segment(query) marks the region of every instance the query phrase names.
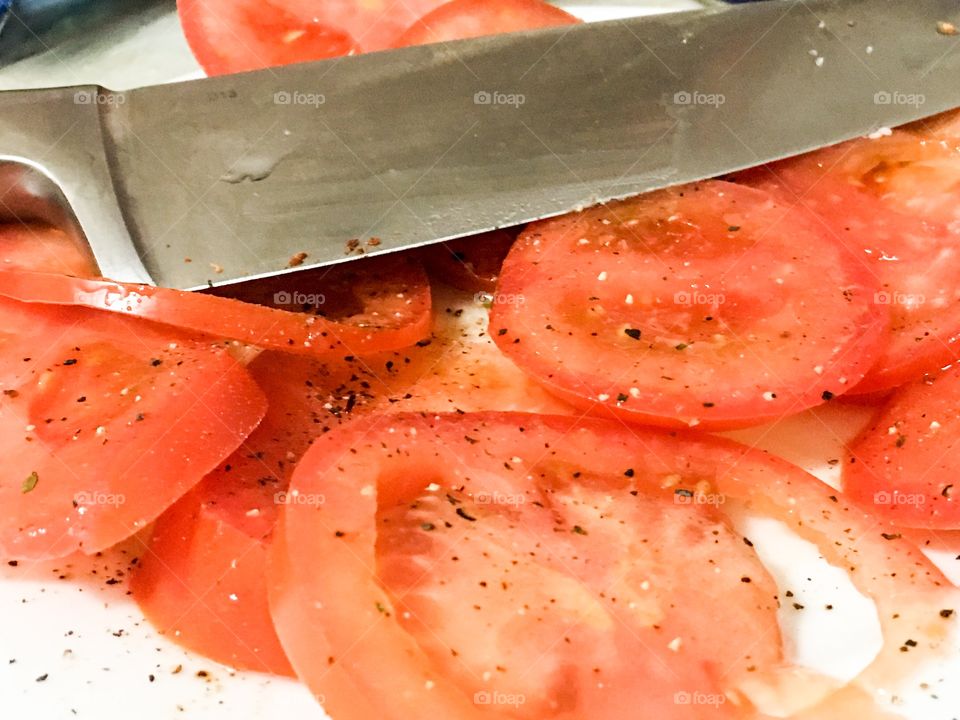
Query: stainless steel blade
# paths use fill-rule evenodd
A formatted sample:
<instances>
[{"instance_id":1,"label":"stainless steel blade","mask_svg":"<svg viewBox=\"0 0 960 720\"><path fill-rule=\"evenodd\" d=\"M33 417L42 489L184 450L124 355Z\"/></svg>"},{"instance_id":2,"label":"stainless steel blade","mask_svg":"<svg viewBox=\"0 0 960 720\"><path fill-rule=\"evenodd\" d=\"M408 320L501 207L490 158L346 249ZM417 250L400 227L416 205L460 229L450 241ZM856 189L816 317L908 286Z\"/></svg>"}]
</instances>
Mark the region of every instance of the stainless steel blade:
<instances>
[{"instance_id":1,"label":"stainless steel blade","mask_svg":"<svg viewBox=\"0 0 960 720\"><path fill-rule=\"evenodd\" d=\"M108 276L191 289L287 271L291 255L308 253L303 268L409 247L554 215L587 205L715 175L826 145L960 105L960 40L938 21L960 21L958 0L807 0L665 15L421 47L120 93L71 89L0 99L0 152L29 159L60 183Z\"/></svg>"}]
</instances>

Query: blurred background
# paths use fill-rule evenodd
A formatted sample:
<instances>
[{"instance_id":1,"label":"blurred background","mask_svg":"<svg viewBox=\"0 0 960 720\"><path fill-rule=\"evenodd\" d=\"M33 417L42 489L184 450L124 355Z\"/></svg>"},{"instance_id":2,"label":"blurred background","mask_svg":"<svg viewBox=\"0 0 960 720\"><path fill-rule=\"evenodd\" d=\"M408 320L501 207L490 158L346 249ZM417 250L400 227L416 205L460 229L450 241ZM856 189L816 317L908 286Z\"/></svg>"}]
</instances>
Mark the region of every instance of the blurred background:
<instances>
[{"instance_id":1,"label":"blurred background","mask_svg":"<svg viewBox=\"0 0 960 720\"><path fill-rule=\"evenodd\" d=\"M0 90L94 83L117 90L203 76L186 45L177 16L175 0L0 0ZM556 4L587 21L696 8L719 0L558 0Z\"/></svg>"}]
</instances>

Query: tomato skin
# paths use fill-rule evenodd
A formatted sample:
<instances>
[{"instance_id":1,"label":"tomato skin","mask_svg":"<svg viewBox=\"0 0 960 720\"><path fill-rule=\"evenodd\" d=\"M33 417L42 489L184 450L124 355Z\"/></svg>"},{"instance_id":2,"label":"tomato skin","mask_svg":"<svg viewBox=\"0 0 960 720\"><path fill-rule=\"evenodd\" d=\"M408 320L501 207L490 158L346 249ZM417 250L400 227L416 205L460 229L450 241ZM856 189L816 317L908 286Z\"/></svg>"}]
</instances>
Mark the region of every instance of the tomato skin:
<instances>
[{"instance_id":1,"label":"tomato skin","mask_svg":"<svg viewBox=\"0 0 960 720\"><path fill-rule=\"evenodd\" d=\"M393 47L403 47L456 40L482 36L580 23L579 19L561 9L540 0L453 0L442 5L419 19L394 42Z\"/></svg>"},{"instance_id":2,"label":"tomato skin","mask_svg":"<svg viewBox=\"0 0 960 720\"><path fill-rule=\"evenodd\" d=\"M499 538L500 527L488 524L497 515L470 501L481 490L508 489L514 477L545 477L530 465L547 462L546 477L559 477L583 468L582 478L568 487L588 487L629 460L639 490L647 480L680 474L681 486L695 478L742 512L775 518L818 546L827 562L848 570L855 585L876 602L885 642L876 660L848 686L822 700L808 696L810 685L796 681L791 668L771 667L768 643L753 648L758 655L739 688L728 672L722 674L736 701L709 708L708 717L770 717L749 704L779 694L805 717L845 717L840 708L872 709L876 690L916 668L917 657L902 652L903 638L924 638L910 650L944 657L950 650L944 640L952 630L949 612L960 598L944 577L908 540L883 535L872 516L848 504L831 489L787 462L724 440L626 428L618 422L503 413L471 415L397 415L386 429L356 425L315 443L296 472L292 487L303 493L324 493L324 505L286 507L270 557L270 604L278 632L296 671L333 716L349 720L408 717L419 711L436 711L440 717L483 718L491 715L461 684L479 681L470 657L505 628L482 620L484 607L462 610L440 601L445 583L454 598L475 593L493 603L500 594L537 586L543 580L520 573L500 588L501 569L516 566L497 557L478 569L473 556L496 545L483 538ZM651 717L690 718L689 707L678 707L671 689L693 679L700 692L717 691L709 663L699 664L693 655L665 679L646 672L645 661L631 665L633 686L627 691L617 684L612 661L599 667L606 691L578 705L553 706L552 717L623 718L626 710L640 702ZM400 541L393 506L432 518L433 508L446 508L458 538L450 547L460 560L452 574L430 565L398 570L413 581L434 574L432 606L411 606L411 594L393 595L384 552L395 552L395 542L380 541L383 531ZM711 637L722 654L756 630L748 625L740 631L716 614L735 608L756 613L762 609L729 601L732 590L720 605L673 588L670 606L702 617L700 640ZM530 603L526 621L508 599L508 643L494 646L501 653L525 643L541 622L550 622ZM541 683L510 716L540 718L542 694L569 688L574 698L589 690L567 675L562 686ZM450 622L462 624L471 641L463 645L440 644L441 653L423 658L430 646L413 641L421 622L442 638L450 637ZM712 562L709 554L682 565L686 582L713 597L696 574L704 566L707 578L741 571L729 562ZM598 507L576 542L602 534L604 516L624 523L625 508ZM559 554L550 545L569 536L553 520L542 531L536 554L545 563ZM410 501L411 492L430 482L440 486L438 502ZM574 666L593 666L588 648L573 646ZM655 542L633 555L642 578ZM625 546L607 541L599 552L600 566ZM472 521L457 513L442 499L443 491L457 494L452 506L480 516ZM423 528L411 527L408 547L424 548ZM548 502L563 519L564 499L558 491ZM570 460L572 453L585 463L549 465L551 456ZM511 524L510 531L534 528L528 520ZM579 584L590 586L590 574L579 575ZM477 577L492 581L478 591ZM688 536L684 554L697 546ZM624 601L626 589L617 587L618 600ZM675 550L675 538L663 543ZM505 547L518 547L508 536Z\"/></svg>"},{"instance_id":3,"label":"tomato skin","mask_svg":"<svg viewBox=\"0 0 960 720\"><path fill-rule=\"evenodd\" d=\"M806 217L777 203L770 194L717 180L663 191L529 225L505 260L491 315L491 334L503 352L557 396L590 412L648 424L709 429L742 427L804 410L846 392L864 376L879 355L886 318L873 302L874 279L841 248L834 247ZM756 371L744 376L743 362L751 362Z\"/></svg>"},{"instance_id":4,"label":"tomato skin","mask_svg":"<svg viewBox=\"0 0 960 720\"><path fill-rule=\"evenodd\" d=\"M844 492L883 521L895 526L941 530L960 529L960 504L954 498L960 496L960 485L952 492L960 474L960 409L960 365L898 388L879 410L873 423L852 442L844 471Z\"/></svg>"},{"instance_id":5,"label":"tomato skin","mask_svg":"<svg viewBox=\"0 0 960 720\"><path fill-rule=\"evenodd\" d=\"M372 266L391 273L382 279L350 268L329 272L357 278L358 271L365 274L352 285L361 307L342 321L328 319L321 314L322 306L311 312L294 312L274 306L247 303L216 295L121 283L105 280L76 278L44 272L0 270L0 296L28 303L86 307L176 326L183 329L292 353L311 355L362 353L410 345L423 337L429 328L430 290L422 267L407 260L389 260ZM294 287L302 278L292 280L281 277L264 283L262 287ZM299 297L284 289L285 297ZM315 286L312 294L322 295Z\"/></svg>"},{"instance_id":6,"label":"tomato skin","mask_svg":"<svg viewBox=\"0 0 960 720\"><path fill-rule=\"evenodd\" d=\"M892 318L886 346L875 367L852 392L871 393L891 389L948 365L960 355L960 257L956 249L960 236L960 218L955 199L960 189L960 144L948 142L951 126L935 124L922 134L896 129L890 136L855 140L745 173L740 179L753 186L769 190L791 204L798 204L877 279L876 305Z\"/></svg>"},{"instance_id":7,"label":"tomato skin","mask_svg":"<svg viewBox=\"0 0 960 720\"><path fill-rule=\"evenodd\" d=\"M251 433L265 412L266 400L243 368L223 350L196 336L156 329L144 323L78 308L48 308L1 300L0 305L0 376L4 453L9 471L0 488L0 557L30 559L61 557L77 550L93 554L137 532L192 487Z\"/></svg>"}]
</instances>

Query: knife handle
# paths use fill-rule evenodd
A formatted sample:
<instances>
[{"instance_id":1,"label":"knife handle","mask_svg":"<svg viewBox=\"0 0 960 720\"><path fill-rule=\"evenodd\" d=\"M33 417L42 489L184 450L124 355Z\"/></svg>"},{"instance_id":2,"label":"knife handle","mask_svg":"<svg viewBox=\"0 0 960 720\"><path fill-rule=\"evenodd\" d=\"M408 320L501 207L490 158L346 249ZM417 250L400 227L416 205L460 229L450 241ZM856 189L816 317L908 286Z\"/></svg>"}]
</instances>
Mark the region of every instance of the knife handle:
<instances>
[{"instance_id":1,"label":"knife handle","mask_svg":"<svg viewBox=\"0 0 960 720\"><path fill-rule=\"evenodd\" d=\"M4 197L3 210L9 219L42 221L55 225L76 238L87 241L104 276L126 281L149 283L151 279L133 244L111 169L111 149L105 141L102 123L110 123L112 114L121 112L126 96L93 86L0 92L0 177L11 190Z\"/></svg>"}]
</instances>

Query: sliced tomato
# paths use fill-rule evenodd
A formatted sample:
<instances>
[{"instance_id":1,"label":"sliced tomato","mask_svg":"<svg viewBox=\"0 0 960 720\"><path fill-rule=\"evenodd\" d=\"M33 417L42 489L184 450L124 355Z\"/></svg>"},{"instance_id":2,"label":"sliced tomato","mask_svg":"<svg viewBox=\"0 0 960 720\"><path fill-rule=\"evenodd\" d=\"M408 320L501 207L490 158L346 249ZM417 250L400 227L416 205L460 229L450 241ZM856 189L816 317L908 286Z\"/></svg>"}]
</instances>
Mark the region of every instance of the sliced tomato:
<instances>
[{"instance_id":1,"label":"sliced tomato","mask_svg":"<svg viewBox=\"0 0 960 720\"><path fill-rule=\"evenodd\" d=\"M234 454L158 519L132 582L133 595L152 624L176 642L217 661L238 668L285 674L292 673L274 631L267 607L265 576L267 550L280 504L295 500L286 494L290 473L313 439L354 418L395 408L425 411L519 408L537 411L568 412L561 403L542 391L498 352L481 327L464 330L463 312L451 309L437 312L432 338L406 350L322 362L305 357L266 352L251 363L249 370L271 402L265 420ZM456 298L442 292L439 306L446 309Z\"/></svg>"},{"instance_id":2,"label":"sliced tomato","mask_svg":"<svg viewBox=\"0 0 960 720\"><path fill-rule=\"evenodd\" d=\"M39 224L11 224L0 225L0 269L13 269L47 271L82 277L91 277L99 274L94 260L88 248L59 229Z\"/></svg>"},{"instance_id":3,"label":"sliced tomato","mask_svg":"<svg viewBox=\"0 0 960 720\"><path fill-rule=\"evenodd\" d=\"M754 717L789 699L790 669L783 670L775 586L752 549L730 524L727 510L773 516L817 543L828 560L850 570L855 583L876 599L887 643L876 662L858 679L867 688L883 673L914 666L899 649L907 636L940 637L951 627L939 611L957 598L937 572L908 542L883 540L869 515L843 505L828 488L791 465L727 441L689 438L648 430L639 434L619 422L501 413L459 415L401 414L383 422L361 421L317 440L295 471L290 490L303 502L287 505L270 556L271 607L277 631L295 669L332 716L353 720L422 716L477 718L499 716L620 718L639 701L651 718L692 717L676 698L693 690L719 700L709 708L709 717ZM800 705L817 702L801 694Z\"/></svg>"},{"instance_id":4,"label":"sliced tomato","mask_svg":"<svg viewBox=\"0 0 960 720\"><path fill-rule=\"evenodd\" d=\"M519 233L519 228L512 228L508 230L499 230L449 241L423 249L418 256L432 276L447 284L459 289L476 293L493 293L504 260Z\"/></svg>"},{"instance_id":5,"label":"sliced tomato","mask_svg":"<svg viewBox=\"0 0 960 720\"><path fill-rule=\"evenodd\" d=\"M844 492L884 520L903 527L942 529L960 529L960 366L900 387L882 407L871 426L851 444L849 459L844 471Z\"/></svg>"},{"instance_id":6,"label":"sliced tomato","mask_svg":"<svg viewBox=\"0 0 960 720\"><path fill-rule=\"evenodd\" d=\"M886 137L861 139L750 172L746 180L779 194L786 203L797 204L812 214L835 242L855 254L879 284L874 301L892 318L886 346L876 366L854 391L870 393L895 387L948 364L960 355L960 210L955 199L960 189L960 148L931 134L921 135L899 130Z\"/></svg>"},{"instance_id":7,"label":"sliced tomato","mask_svg":"<svg viewBox=\"0 0 960 720\"><path fill-rule=\"evenodd\" d=\"M429 329L430 289L421 266L405 259L374 260L363 268L341 268L278 278L260 286L270 291L263 306L208 294L188 292L102 280L74 278L50 273L0 270L0 296L31 303L80 306L141 318L215 336L292 353L319 355L358 353L410 345L423 337ZM335 317L325 317L327 301L343 310Z\"/></svg>"},{"instance_id":8,"label":"sliced tomato","mask_svg":"<svg viewBox=\"0 0 960 720\"><path fill-rule=\"evenodd\" d=\"M1 421L6 474L0 486L0 556L7 558L41 558L62 556L78 550L90 553L104 549L143 528L230 454L257 425L265 411L265 398L243 368L223 350L202 339L146 323L79 308L48 307L0 300L0 387L3 391Z\"/></svg>"},{"instance_id":9,"label":"sliced tomato","mask_svg":"<svg viewBox=\"0 0 960 720\"><path fill-rule=\"evenodd\" d=\"M314 0L178 0L177 5L181 24L191 49L204 70L210 75L239 72L279 65L325 59L387 48L403 30L421 15L435 8L443 0L325 0L321 3Z\"/></svg>"},{"instance_id":10,"label":"sliced tomato","mask_svg":"<svg viewBox=\"0 0 960 720\"><path fill-rule=\"evenodd\" d=\"M394 42L394 47L401 47L451 41L482 36L579 23L580 19L542 0L453 0L442 5L420 18Z\"/></svg>"},{"instance_id":11,"label":"sliced tomato","mask_svg":"<svg viewBox=\"0 0 960 720\"><path fill-rule=\"evenodd\" d=\"M664 191L534 224L523 232L504 264L491 316L491 333L503 352L557 395L592 412L607 412L638 422L720 428L743 426L797 412L847 391L861 379L877 358L884 326L868 272L802 216L776 203L768 193L724 182L713 181Z\"/></svg>"}]
</instances>

